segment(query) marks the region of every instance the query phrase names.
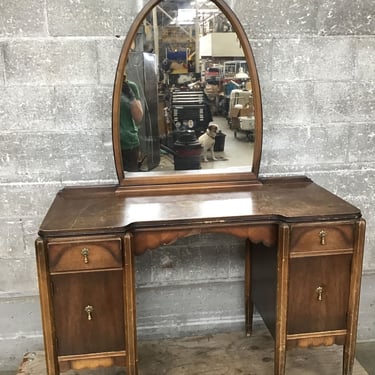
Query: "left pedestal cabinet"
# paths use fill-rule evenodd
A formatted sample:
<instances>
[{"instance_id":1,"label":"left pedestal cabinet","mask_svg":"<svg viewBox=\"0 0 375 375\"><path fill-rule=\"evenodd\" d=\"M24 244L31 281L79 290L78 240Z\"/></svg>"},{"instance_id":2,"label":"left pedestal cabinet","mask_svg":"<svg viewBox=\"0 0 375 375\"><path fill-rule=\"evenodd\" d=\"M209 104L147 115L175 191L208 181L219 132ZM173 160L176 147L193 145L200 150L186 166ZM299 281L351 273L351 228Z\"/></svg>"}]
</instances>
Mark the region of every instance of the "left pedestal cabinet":
<instances>
[{"instance_id":1,"label":"left pedestal cabinet","mask_svg":"<svg viewBox=\"0 0 375 375\"><path fill-rule=\"evenodd\" d=\"M45 346L54 353L53 359L47 358L48 374L56 374L71 369L103 366L122 365L126 362L126 299L124 295L125 280L124 273L123 240L119 237L88 237L57 238L45 240L38 239L36 243L38 267L44 329L49 332L45 336Z\"/></svg>"}]
</instances>

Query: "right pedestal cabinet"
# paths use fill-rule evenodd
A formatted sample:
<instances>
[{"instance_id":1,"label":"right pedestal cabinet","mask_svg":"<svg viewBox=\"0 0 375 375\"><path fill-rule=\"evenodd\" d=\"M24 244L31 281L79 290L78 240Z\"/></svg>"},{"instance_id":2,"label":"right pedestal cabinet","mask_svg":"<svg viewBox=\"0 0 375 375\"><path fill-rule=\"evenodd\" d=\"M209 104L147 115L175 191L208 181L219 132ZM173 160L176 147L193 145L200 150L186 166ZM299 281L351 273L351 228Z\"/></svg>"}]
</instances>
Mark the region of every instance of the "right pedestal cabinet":
<instances>
[{"instance_id":1,"label":"right pedestal cabinet","mask_svg":"<svg viewBox=\"0 0 375 375\"><path fill-rule=\"evenodd\" d=\"M251 335L253 304L257 308L276 341L275 364L280 367L276 374L283 373L285 366L284 348L339 344L344 345L342 374L351 374L354 360L354 353L357 322L365 227L365 220L354 221L319 222L285 225L281 225L278 249L261 245L249 246L247 263L249 286L247 298L248 303L247 324L247 333Z\"/></svg>"}]
</instances>

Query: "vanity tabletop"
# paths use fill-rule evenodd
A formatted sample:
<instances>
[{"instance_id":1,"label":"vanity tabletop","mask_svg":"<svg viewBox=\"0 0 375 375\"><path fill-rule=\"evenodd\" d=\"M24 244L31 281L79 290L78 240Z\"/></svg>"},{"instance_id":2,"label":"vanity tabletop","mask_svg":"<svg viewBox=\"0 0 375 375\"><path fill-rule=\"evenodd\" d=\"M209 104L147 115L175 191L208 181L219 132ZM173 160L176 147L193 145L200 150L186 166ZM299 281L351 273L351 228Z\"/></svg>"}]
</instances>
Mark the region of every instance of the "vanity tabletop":
<instances>
[{"instance_id":1,"label":"vanity tabletop","mask_svg":"<svg viewBox=\"0 0 375 375\"><path fill-rule=\"evenodd\" d=\"M261 183L243 191L189 194L128 197L122 194L116 193L117 186L73 187L67 187L59 192L40 227L39 234L45 236L122 233L127 229L163 227L173 226L186 224L200 226L205 225L265 222L300 222L354 219L362 217L360 210L342 199L306 178L272 178L259 180Z\"/></svg>"}]
</instances>

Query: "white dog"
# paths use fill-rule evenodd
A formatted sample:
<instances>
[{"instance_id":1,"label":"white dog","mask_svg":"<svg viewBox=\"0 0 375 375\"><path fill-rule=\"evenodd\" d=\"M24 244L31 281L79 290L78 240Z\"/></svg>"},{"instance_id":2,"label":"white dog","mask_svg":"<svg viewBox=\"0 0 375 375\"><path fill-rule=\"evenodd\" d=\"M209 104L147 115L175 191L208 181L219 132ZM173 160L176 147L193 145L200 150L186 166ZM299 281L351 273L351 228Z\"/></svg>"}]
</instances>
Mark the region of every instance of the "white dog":
<instances>
[{"instance_id":1,"label":"white dog","mask_svg":"<svg viewBox=\"0 0 375 375\"><path fill-rule=\"evenodd\" d=\"M211 156L213 160L217 160L214 152L215 138L218 132L219 132L219 128L217 124L210 123L205 133L201 135L198 139L198 140L201 145L203 149L203 159L206 163L208 161L207 156L208 151L210 150L211 152Z\"/></svg>"}]
</instances>

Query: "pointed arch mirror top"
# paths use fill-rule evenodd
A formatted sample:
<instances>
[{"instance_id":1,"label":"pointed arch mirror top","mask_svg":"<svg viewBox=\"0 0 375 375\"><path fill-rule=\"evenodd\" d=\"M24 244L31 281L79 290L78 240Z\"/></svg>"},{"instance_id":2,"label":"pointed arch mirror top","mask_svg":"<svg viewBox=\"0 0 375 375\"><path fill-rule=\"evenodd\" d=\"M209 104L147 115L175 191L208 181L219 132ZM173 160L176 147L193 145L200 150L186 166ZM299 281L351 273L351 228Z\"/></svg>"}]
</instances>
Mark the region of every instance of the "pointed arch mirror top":
<instances>
[{"instance_id":1,"label":"pointed arch mirror top","mask_svg":"<svg viewBox=\"0 0 375 375\"><path fill-rule=\"evenodd\" d=\"M227 190L240 189L257 183L262 147L262 106L258 75L250 43L241 23L224 0L200 0L193 7L183 0L150 0L139 13L130 27L120 54L115 79L112 107L112 133L115 164L119 183L118 191L130 194L149 194ZM129 125L128 117L137 101L142 111L141 120L131 121L132 127L138 130L139 145L135 148L137 153L136 168L132 167L128 144L133 145L134 131L123 130ZM199 138L211 124L217 124L219 129L215 138L214 155L207 151L208 161L204 161L205 151Z\"/></svg>"}]
</instances>

